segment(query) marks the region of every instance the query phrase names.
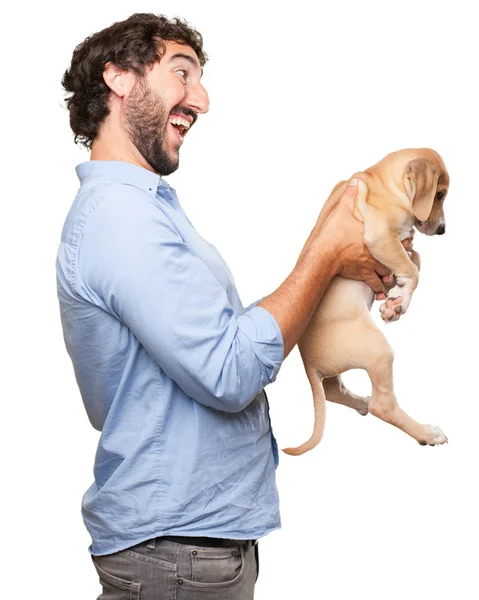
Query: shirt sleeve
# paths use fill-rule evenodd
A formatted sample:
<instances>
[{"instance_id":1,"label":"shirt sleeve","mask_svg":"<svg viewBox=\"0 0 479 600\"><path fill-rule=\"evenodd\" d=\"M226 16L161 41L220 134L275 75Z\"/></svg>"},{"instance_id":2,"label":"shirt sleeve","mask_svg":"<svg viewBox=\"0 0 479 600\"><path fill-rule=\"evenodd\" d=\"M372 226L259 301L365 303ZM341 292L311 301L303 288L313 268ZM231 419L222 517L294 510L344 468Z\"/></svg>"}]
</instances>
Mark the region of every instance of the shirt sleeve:
<instances>
[{"instance_id":1,"label":"shirt sleeve","mask_svg":"<svg viewBox=\"0 0 479 600\"><path fill-rule=\"evenodd\" d=\"M255 306L236 318L226 292L208 268L183 239L177 228L154 200L135 188L120 186L98 205L85 224L78 251L76 289L84 298L106 310L127 326L153 359L190 397L205 405L230 412L237 412L246 407L265 386L275 380L284 356L282 334L273 316L263 308Z\"/></svg>"},{"instance_id":2,"label":"shirt sleeve","mask_svg":"<svg viewBox=\"0 0 479 600\"><path fill-rule=\"evenodd\" d=\"M261 297L261 298L257 300L250 305L245 309L245 313L246 312L250 310L259 304L265 297Z\"/></svg>"}]
</instances>

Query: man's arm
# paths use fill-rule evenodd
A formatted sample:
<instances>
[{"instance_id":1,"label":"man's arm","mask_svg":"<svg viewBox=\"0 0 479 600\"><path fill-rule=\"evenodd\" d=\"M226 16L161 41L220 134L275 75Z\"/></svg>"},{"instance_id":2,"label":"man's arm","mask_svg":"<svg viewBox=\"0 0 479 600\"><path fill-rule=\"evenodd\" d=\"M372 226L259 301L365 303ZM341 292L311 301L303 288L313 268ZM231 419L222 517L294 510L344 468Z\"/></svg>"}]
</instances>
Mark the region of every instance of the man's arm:
<instances>
[{"instance_id":1,"label":"man's arm","mask_svg":"<svg viewBox=\"0 0 479 600\"><path fill-rule=\"evenodd\" d=\"M334 256L334 248L323 245L316 249L312 250L300 259L291 273L279 288L261 301L258 305L270 312L275 319L282 333L284 346L284 359L288 355L305 330L317 307L321 298L333 277L338 273L338 264Z\"/></svg>"}]
</instances>

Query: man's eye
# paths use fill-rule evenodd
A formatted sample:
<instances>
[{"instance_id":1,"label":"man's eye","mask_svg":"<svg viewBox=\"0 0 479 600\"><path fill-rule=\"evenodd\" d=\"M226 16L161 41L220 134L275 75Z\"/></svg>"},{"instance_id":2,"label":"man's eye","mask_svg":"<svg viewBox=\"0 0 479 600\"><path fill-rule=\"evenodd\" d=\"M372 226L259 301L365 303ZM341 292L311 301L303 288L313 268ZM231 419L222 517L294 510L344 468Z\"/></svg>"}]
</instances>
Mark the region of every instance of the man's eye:
<instances>
[{"instance_id":1,"label":"man's eye","mask_svg":"<svg viewBox=\"0 0 479 600\"><path fill-rule=\"evenodd\" d=\"M183 69L181 69L176 71L177 73L181 73L185 74L181 76L185 79L186 79L187 75L187 71Z\"/></svg>"},{"instance_id":2,"label":"man's eye","mask_svg":"<svg viewBox=\"0 0 479 600\"><path fill-rule=\"evenodd\" d=\"M443 191L439 192L438 192L436 196L438 200L443 200L445 196L445 192Z\"/></svg>"}]
</instances>

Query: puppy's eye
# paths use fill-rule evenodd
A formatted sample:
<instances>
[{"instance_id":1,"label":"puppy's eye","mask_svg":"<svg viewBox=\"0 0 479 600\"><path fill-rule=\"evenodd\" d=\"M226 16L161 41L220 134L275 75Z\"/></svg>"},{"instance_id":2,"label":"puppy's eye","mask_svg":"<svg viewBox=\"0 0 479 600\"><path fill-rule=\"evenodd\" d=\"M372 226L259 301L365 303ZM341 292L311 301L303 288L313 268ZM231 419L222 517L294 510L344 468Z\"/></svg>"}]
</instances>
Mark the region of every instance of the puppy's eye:
<instances>
[{"instance_id":1,"label":"puppy's eye","mask_svg":"<svg viewBox=\"0 0 479 600\"><path fill-rule=\"evenodd\" d=\"M439 191L441 192L437 192L436 197L437 200L442 201L444 198L446 194L444 191Z\"/></svg>"}]
</instances>

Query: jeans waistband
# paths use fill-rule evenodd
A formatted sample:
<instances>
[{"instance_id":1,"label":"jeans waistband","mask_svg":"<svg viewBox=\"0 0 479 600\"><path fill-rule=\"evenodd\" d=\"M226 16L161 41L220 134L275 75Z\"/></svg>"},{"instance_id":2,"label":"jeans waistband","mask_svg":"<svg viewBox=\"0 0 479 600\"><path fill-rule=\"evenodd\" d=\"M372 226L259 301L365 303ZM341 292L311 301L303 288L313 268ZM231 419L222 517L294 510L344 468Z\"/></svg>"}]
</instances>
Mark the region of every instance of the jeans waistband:
<instances>
[{"instance_id":1,"label":"jeans waistband","mask_svg":"<svg viewBox=\"0 0 479 600\"><path fill-rule=\"evenodd\" d=\"M235 547L246 546L250 543L255 546L257 540L243 540L219 538L200 537L178 536L164 536L155 539L159 542L163 540L182 544L207 547Z\"/></svg>"}]
</instances>

